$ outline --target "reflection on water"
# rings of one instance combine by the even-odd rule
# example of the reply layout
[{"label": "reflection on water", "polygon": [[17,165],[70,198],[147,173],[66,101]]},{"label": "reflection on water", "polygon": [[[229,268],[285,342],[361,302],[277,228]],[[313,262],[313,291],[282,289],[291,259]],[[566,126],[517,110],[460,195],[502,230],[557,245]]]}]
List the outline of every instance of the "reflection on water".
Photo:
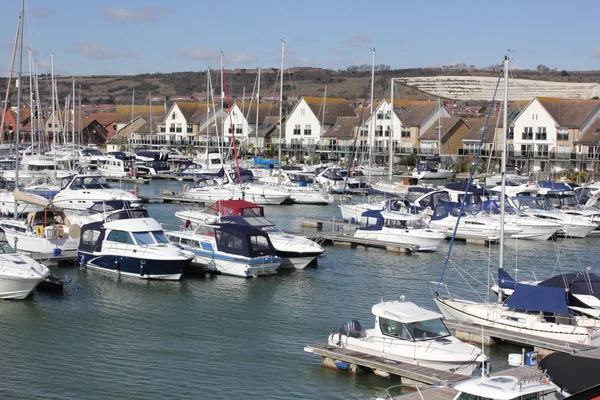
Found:
[{"label": "reflection on water", "polygon": [[[384,395],[385,388],[399,382],[371,375],[353,376],[320,368],[320,358],[303,352],[305,344],[324,342],[329,334],[349,319],[358,319],[364,327],[373,327],[374,317],[370,311],[373,304],[405,295],[408,300],[435,310],[427,282],[438,281],[447,246],[445,242],[438,253],[398,254],[376,249],[328,247],[326,255],[318,260],[318,267],[300,271],[285,271],[275,276],[252,279],[221,276],[186,279],[178,282],[141,280],[118,277],[67,265],[55,271],[73,278],[63,294],[37,293],[26,301],[1,303],[3,318],[0,331],[3,342],[0,364],[3,378],[0,393],[1,398],[101,398],[142,399],[162,397],[187,399],[192,398],[328,398],[365,399]],[[550,242],[508,242],[506,249],[506,268],[513,272],[518,264],[519,277],[535,272],[540,279],[562,269],[570,271],[596,265],[593,261],[596,238]],[[452,258],[473,287],[483,292],[497,265],[497,248],[457,243]],[[334,205],[328,206],[265,206],[267,216],[283,228],[300,230],[297,216],[341,217]],[[454,266],[450,265],[444,279],[453,293],[477,300]],[[182,206],[168,204],[150,204],[150,214],[166,225],[176,225],[172,213]],[[501,345],[489,349],[495,371],[505,366],[508,352],[521,352],[518,346]],[[143,194],[159,194],[162,187],[179,188],[182,182],[166,181],[140,186]]]}]

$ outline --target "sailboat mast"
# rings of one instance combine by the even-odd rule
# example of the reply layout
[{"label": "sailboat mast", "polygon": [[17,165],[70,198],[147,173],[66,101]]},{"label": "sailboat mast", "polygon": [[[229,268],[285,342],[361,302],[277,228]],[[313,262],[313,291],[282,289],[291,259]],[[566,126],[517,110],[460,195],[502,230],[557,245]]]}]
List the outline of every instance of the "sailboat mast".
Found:
[{"label": "sailboat mast", "polygon": [[54,94],[55,89],[54,74],[54,53],[51,53],[51,86],[52,108],[52,116],[51,125],[53,138],[52,140],[53,146],[52,144],[53,150],[53,163],[54,181],[57,182],[57,176],[56,153],[57,150],[56,145],[56,128],[55,130],[56,124],[56,106]]},{"label": "sailboat mast", "polygon": [[14,44],[9,73],[5,98],[2,110],[2,116],[0,119],[0,143],[4,143],[4,133],[5,119],[7,109],[10,90],[14,69],[14,64],[16,56],[17,47],[19,42],[19,35],[21,22],[21,18],[19,18],[16,31]]},{"label": "sailboat mast", "polygon": [[441,108],[441,100],[438,96],[438,156],[441,162],[441,119],[442,115]]},{"label": "sailboat mast", "polygon": [[281,151],[282,129],[282,119],[283,87],[283,80],[284,58],[286,40],[281,38],[282,46],[281,58],[280,75],[280,83],[279,106],[279,127],[278,158],[278,162],[281,169]]},{"label": "sailboat mast", "polygon": [[[506,145],[508,128],[507,124],[508,92],[508,68],[510,60],[505,55],[504,64],[504,90],[503,113],[503,131],[502,140],[501,163],[501,183],[500,206],[501,214],[500,235],[499,258],[499,268],[503,269],[504,247],[504,226],[506,182]],[[498,298],[500,303],[502,299],[502,291],[499,290]]]},{"label": "sailboat mast", "polygon": [[374,93],[375,59],[376,49],[372,47],[372,67],[371,80],[370,103],[370,107],[371,123],[372,129],[369,129],[369,144],[368,176],[367,180],[370,185],[371,177],[371,173],[373,153],[373,146],[375,139],[375,117],[373,114],[374,108],[373,110]]},{"label": "sailboat mast", "polygon": [[[207,67],[207,92],[206,96],[207,108],[207,115],[206,119],[207,123],[206,130],[206,168],[209,168],[209,153],[210,131],[210,127],[211,95],[210,97],[211,92],[210,71],[210,67]],[[215,117],[215,124],[216,122],[216,115]]]},{"label": "sailboat mast", "polygon": [[388,165],[388,176],[390,183],[393,179],[393,167],[392,169],[393,163],[393,127],[394,119],[393,121],[394,109],[394,78],[391,78],[391,91],[390,114],[390,129],[388,147],[388,154],[389,158]]},{"label": "sailboat mast", "polygon": [[[24,5],[24,0],[22,0],[19,25],[20,29],[19,38],[19,67],[17,85],[17,103],[15,144],[16,162],[15,171],[15,188],[18,188],[19,155],[20,126],[22,85],[22,67],[23,33]],[[14,204],[14,217],[16,220],[18,213],[18,203],[15,199]]]},{"label": "sailboat mast", "polygon": [[30,92],[30,132],[31,146],[31,150],[33,153],[34,143],[34,130],[35,124],[34,101],[34,90],[32,77],[33,71],[32,52],[30,47],[28,51],[29,69],[29,82],[30,88],[29,86]]},{"label": "sailboat mast", "polygon": [[261,69],[260,67],[258,68],[257,87],[256,112],[256,118],[255,139],[255,146],[254,151],[255,155],[258,155],[258,140],[259,120],[259,116],[260,94],[261,73]]},{"label": "sailboat mast", "polygon": [[75,153],[75,79],[73,79],[72,88],[72,148],[73,168],[75,171],[75,164],[76,160]]}]

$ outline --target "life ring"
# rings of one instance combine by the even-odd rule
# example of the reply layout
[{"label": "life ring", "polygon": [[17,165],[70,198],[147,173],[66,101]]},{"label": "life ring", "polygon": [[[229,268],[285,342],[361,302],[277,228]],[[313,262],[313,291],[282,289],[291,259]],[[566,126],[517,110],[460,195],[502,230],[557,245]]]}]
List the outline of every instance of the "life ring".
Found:
[{"label": "life ring", "polygon": [[42,226],[36,226],[35,231],[35,233],[39,236],[43,236],[44,232],[44,230]]}]

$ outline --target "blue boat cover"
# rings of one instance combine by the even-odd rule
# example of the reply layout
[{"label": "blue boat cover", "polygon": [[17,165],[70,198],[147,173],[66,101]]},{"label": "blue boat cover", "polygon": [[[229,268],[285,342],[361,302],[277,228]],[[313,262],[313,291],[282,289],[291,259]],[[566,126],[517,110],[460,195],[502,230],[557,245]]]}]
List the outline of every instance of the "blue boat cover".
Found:
[{"label": "blue boat cover", "polygon": [[473,185],[469,185],[467,181],[463,181],[461,182],[454,182],[446,184],[445,187],[448,189],[458,191],[465,192],[482,195],[487,193],[484,189],[480,188],[477,187]]},{"label": "blue boat cover", "polygon": [[367,211],[362,212],[361,217],[372,218],[376,218],[376,222],[373,224],[358,228],[361,230],[380,230],[382,227],[384,223],[384,219],[382,215],[380,210],[367,210]]},{"label": "blue boat cover", "polygon": [[564,288],[558,288],[542,286],[521,284],[517,282],[514,292],[504,303],[508,307],[522,311],[541,312],[545,312],[557,314],[569,314],[569,310],[567,300],[567,293]]},{"label": "blue boat cover", "polygon": [[503,289],[515,289],[517,283],[516,282],[503,268],[499,268],[498,271],[498,286]]},{"label": "blue boat cover", "polygon": [[548,181],[539,181],[538,184],[541,188],[551,189],[553,191],[569,191],[573,189],[569,186],[563,183],[559,183]]}]

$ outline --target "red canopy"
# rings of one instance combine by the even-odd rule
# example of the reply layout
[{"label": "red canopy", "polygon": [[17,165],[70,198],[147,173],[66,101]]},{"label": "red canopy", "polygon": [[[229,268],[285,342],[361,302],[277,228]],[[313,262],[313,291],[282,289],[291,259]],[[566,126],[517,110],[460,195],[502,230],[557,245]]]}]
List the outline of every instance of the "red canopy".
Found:
[{"label": "red canopy", "polygon": [[209,206],[209,209],[221,215],[226,216],[264,216],[264,211],[263,207],[258,205],[254,203],[243,200],[220,200]]}]

